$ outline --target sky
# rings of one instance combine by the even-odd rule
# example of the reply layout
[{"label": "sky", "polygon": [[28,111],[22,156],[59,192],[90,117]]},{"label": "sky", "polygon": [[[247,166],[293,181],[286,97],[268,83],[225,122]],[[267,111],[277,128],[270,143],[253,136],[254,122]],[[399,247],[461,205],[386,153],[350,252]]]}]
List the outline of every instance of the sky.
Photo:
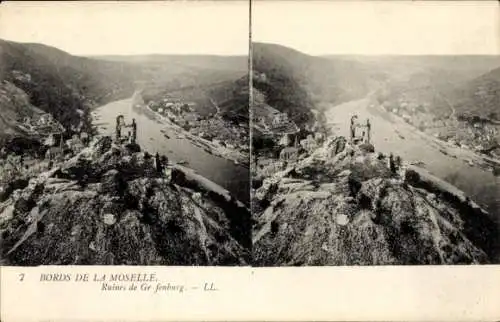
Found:
[{"label": "sky", "polygon": [[473,2],[469,1],[355,1],[282,1],[256,0],[252,7],[252,35],[253,41],[281,44],[312,55],[337,54],[382,55],[417,55],[500,54],[500,2],[486,0]]},{"label": "sky", "polygon": [[0,38],[20,42],[34,42],[54,46],[75,55],[107,55],[149,54],[153,53],[186,54],[247,55],[249,46],[249,8],[248,1],[226,1],[222,2],[204,1],[149,1],[145,2],[103,2],[71,3],[57,2],[5,2],[0,5]]},{"label": "sky", "polygon": [[[254,41],[270,42],[285,45],[313,55],[332,54],[441,54],[500,54],[500,5],[498,1],[356,1],[327,0],[319,1],[255,0],[252,9],[252,37]],[[135,54],[165,53],[172,54],[248,55],[249,11],[249,0],[232,0],[228,1],[185,1],[105,2],[5,2],[0,5],[0,38],[21,42],[36,42],[51,45],[76,55]]]}]

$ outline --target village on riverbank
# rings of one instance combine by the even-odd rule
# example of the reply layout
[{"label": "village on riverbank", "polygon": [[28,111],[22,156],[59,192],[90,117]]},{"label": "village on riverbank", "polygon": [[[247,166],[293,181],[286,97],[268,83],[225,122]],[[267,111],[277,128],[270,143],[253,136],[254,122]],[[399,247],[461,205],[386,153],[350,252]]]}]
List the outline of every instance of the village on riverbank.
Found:
[{"label": "village on riverbank", "polygon": [[[156,113],[156,114],[168,127],[179,135],[189,140],[195,145],[214,155],[227,159],[237,164],[248,167],[249,161],[249,141],[248,124],[241,123],[235,124],[230,122],[222,117],[220,109],[213,99],[205,100],[201,102],[196,102],[166,94],[162,99],[148,102],[145,106]],[[215,109],[215,113],[202,113],[198,111],[204,108],[199,104],[208,104]],[[168,135],[164,137],[168,140]]]},{"label": "village on riverbank", "polygon": [[[457,116],[453,115],[440,119],[436,117],[429,116],[428,107],[426,104],[418,105],[414,102],[402,100],[395,108],[391,103],[387,102],[380,104],[372,98],[368,109],[374,111],[381,110],[390,113],[390,117],[400,125],[406,127],[411,132],[417,135],[429,145],[434,147],[443,154],[452,158],[461,160],[469,166],[478,168],[491,173],[496,176],[500,176],[500,156],[498,153],[500,146],[498,143],[500,139],[499,125],[493,121],[487,120],[482,120],[477,117],[466,117],[462,115]],[[398,135],[403,139],[405,138],[398,131]]]},{"label": "village on riverbank", "polygon": [[[489,113],[487,117],[468,112],[457,112],[453,104],[436,90],[430,98],[426,96],[422,97],[410,91],[389,99],[382,96],[377,98],[376,103],[381,105],[385,110],[400,118],[420,131],[450,145],[474,152],[488,158],[500,160],[500,121],[498,121],[498,113],[494,112]],[[437,104],[443,105],[448,112],[437,113],[433,113]]]}]

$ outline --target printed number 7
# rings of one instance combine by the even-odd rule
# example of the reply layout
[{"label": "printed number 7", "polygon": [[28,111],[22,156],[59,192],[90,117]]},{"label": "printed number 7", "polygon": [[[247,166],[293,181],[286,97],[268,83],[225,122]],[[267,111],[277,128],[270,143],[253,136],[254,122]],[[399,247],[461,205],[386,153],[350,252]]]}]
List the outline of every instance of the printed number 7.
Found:
[{"label": "printed number 7", "polygon": [[20,281],[23,281],[25,273],[24,275],[24,273],[20,273],[19,275]]}]

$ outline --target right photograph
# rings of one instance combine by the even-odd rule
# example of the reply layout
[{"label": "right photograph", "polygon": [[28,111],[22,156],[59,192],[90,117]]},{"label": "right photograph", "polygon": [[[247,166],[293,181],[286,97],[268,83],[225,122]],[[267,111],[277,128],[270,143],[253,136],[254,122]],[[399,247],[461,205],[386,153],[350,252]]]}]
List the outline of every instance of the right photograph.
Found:
[{"label": "right photograph", "polygon": [[403,265],[500,264],[500,25],[500,12],[498,1],[467,2],[301,1],[252,1],[251,88],[251,188],[253,266]]}]

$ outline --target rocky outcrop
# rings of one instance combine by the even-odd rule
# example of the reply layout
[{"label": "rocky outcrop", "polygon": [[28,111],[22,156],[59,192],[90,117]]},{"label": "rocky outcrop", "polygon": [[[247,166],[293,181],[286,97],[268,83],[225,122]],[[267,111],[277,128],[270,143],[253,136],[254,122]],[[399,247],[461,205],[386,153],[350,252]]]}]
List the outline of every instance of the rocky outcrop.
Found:
[{"label": "rocky outcrop", "polygon": [[[208,191],[198,190],[174,182],[153,167],[153,158],[146,153],[136,152],[136,148],[114,145],[109,137],[102,137],[74,157],[61,163],[51,170],[30,178],[28,184],[14,185],[15,189],[0,205],[0,230],[2,263],[12,265],[74,264],[155,265],[246,265],[249,261],[248,247],[244,246],[233,226],[231,220],[235,213],[228,214],[228,205],[222,200],[214,200]],[[250,216],[246,208],[237,208],[239,216]]]},{"label": "rocky outcrop", "polygon": [[[449,198],[414,182],[406,181],[401,174],[391,172],[386,163],[368,149],[350,145],[342,137],[328,141],[311,155],[285,170],[265,179],[254,195],[253,205],[257,211],[253,216],[254,223],[253,242],[253,265],[277,266],[328,265],[453,264],[487,263],[491,261],[498,234],[492,221],[487,214],[468,201]],[[338,146],[343,146],[341,152]]]}]

